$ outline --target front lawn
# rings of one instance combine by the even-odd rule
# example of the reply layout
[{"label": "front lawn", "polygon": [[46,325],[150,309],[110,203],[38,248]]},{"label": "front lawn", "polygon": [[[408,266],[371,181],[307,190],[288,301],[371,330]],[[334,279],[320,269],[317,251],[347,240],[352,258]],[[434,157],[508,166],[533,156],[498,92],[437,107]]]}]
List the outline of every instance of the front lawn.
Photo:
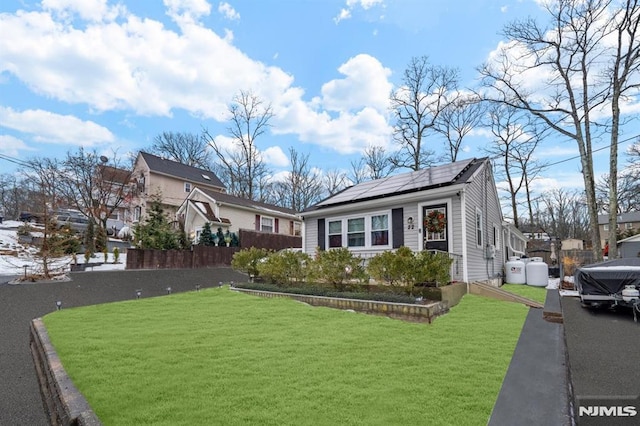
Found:
[{"label": "front lawn", "polygon": [[105,425],[137,424],[170,425],[252,424],[259,425],[311,424],[320,425],[431,424],[486,425],[528,311],[525,306],[466,294],[459,305],[429,325],[306,305],[289,299],[266,299],[219,289],[57,311],[43,318],[51,339],[69,375]]}]

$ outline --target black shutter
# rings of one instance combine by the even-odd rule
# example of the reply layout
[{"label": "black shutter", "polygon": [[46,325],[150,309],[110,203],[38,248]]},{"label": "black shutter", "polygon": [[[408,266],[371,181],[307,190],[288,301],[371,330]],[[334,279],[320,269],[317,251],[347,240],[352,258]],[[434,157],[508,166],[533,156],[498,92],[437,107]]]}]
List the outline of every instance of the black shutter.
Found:
[{"label": "black shutter", "polygon": [[325,219],[318,219],[318,246],[320,250],[324,250],[326,249],[325,240]]},{"label": "black shutter", "polygon": [[392,210],[392,238],[393,248],[398,248],[404,245],[404,237],[403,214],[403,208],[396,208]]}]

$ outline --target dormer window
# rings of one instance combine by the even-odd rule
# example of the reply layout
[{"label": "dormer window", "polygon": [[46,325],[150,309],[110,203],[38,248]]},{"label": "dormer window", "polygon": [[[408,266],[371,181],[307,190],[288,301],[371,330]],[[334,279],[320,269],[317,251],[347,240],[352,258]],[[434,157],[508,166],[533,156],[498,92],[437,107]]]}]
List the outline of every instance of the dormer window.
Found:
[{"label": "dormer window", "polygon": [[190,193],[191,191],[191,183],[187,182],[185,182],[184,185],[184,192],[186,193]]}]

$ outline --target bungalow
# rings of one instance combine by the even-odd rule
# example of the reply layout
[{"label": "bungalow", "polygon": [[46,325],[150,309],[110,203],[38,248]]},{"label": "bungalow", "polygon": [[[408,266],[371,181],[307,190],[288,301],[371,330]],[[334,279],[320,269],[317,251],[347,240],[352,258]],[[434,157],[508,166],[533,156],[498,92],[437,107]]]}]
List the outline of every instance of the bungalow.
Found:
[{"label": "bungalow", "polygon": [[210,223],[213,231],[220,227],[223,232],[237,232],[241,229],[246,229],[264,232],[295,236],[300,236],[302,223],[300,216],[293,210],[265,203],[254,201],[224,193],[197,187],[192,189],[177,211],[178,218],[184,223],[185,230],[193,241],[197,241],[205,223]]},{"label": "bungalow", "polygon": [[510,224],[504,223],[491,166],[487,158],[474,158],[366,182],[352,186],[322,201],[302,213],[304,225],[303,250],[309,254],[338,247],[345,247],[366,259],[384,251],[406,246],[415,251],[432,250],[446,252],[453,258],[452,279],[465,282],[482,281],[500,284],[504,263],[511,255],[524,253],[526,238]]}]

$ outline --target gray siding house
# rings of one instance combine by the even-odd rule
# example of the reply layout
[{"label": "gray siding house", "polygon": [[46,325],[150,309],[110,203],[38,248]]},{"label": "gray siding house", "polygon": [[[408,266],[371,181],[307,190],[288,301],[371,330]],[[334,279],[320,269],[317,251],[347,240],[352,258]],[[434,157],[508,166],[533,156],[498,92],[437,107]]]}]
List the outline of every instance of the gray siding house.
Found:
[{"label": "gray siding house", "polygon": [[304,225],[303,250],[312,255],[318,250],[346,247],[366,260],[384,251],[406,246],[415,251],[436,250],[448,253],[454,260],[451,271],[453,280],[466,282],[483,281],[500,285],[504,263],[510,256],[523,252],[526,245],[526,238],[509,224],[504,223],[490,162],[487,158],[473,158],[418,171],[400,174],[354,185],[322,201],[302,213]]}]

